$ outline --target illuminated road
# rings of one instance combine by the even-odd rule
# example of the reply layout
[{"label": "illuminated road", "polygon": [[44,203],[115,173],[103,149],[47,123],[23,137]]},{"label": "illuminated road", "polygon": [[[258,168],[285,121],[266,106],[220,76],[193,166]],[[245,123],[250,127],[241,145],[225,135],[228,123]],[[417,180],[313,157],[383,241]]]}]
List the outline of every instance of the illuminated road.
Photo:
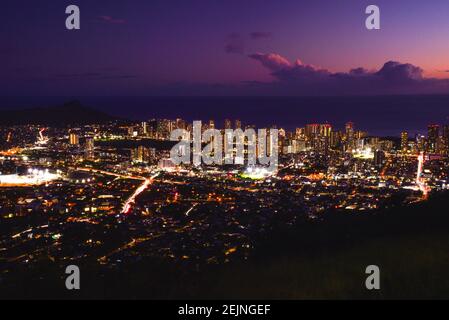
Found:
[{"label": "illuminated road", "polygon": [[428,198],[429,188],[423,180],[421,176],[423,169],[425,159],[424,158],[424,154],[422,151],[418,157],[418,166],[416,179],[416,183],[423,194],[423,199],[425,200]]},{"label": "illuminated road", "polygon": [[197,203],[196,203],[188,210],[187,211],[185,214],[185,216],[189,216],[190,212],[199,204]]},{"label": "illuminated road", "polygon": [[155,178],[160,174],[158,173],[155,174],[149,178],[145,179],[144,183],[137,188],[135,192],[131,195],[125,203],[123,209],[121,213],[124,214],[128,214],[132,211],[132,206],[135,202],[136,197],[140,194],[147,189],[152,182],[154,178]]},{"label": "illuminated road", "polygon": [[125,175],[103,170],[90,168],[76,167],[70,167],[70,169],[80,171],[92,173],[98,173],[102,174],[116,177],[124,179],[144,180],[146,179],[144,178],[139,176],[135,176]]}]

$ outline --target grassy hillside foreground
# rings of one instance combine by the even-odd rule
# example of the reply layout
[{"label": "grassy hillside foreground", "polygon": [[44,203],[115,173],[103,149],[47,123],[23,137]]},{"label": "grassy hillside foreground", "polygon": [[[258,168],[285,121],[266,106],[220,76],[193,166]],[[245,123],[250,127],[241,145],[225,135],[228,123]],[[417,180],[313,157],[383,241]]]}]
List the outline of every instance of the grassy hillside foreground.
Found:
[{"label": "grassy hillside foreground", "polygon": [[[10,275],[0,288],[0,296],[8,298],[20,297],[31,298],[141,298],[164,299],[182,298],[229,299],[413,299],[449,298],[449,279],[446,275],[449,269],[449,198],[447,193],[433,197],[430,201],[405,208],[394,208],[373,214],[362,213],[354,214],[332,212],[322,221],[303,224],[291,229],[280,229],[261,240],[253,258],[249,261],[216,266],[208,266],[195,270],[190,266],[168,264],[148,259],[118,270],[105,270],[98,266],[80,266],[82,270],[82,290],[75,292],[64,289],[63,268],[50,263],[26,272],[17,269],[14,275]],[[365,267],[372,264],[379,265],[381,272],[381,291],[368,291],[365,287]]]}]

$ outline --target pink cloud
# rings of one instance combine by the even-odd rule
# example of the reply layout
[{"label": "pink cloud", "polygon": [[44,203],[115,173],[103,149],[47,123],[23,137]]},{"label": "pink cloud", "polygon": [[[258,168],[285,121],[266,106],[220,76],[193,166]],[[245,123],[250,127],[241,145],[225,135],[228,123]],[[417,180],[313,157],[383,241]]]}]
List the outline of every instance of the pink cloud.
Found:
[{"label": "pink cloud", "polygon": [[277,71],[290,68],[292,66],[290,62],[285,58],[278,54],[274,53],[264,54],[260,53],[256,53],[249,56],[251,58],[257,60],[262,63],[262,65],[272,71]]},{"label": "pink cloud", "polygon": [[323,95],[328,94],[332,95],[345,94],[420,94],[449,92],[449,79],[424,78],[423,71],[420,67],[411,64],[394,61],[387,61],[380,69],[370,71],[360,68],[353,69],[347,72],[341,72],[335,73],[325,69],[304,63],[298,59],[293,63],[277,53],[256,53],[248,56],[257,61],[269,71],[274,80],[263,84],[266,91],[271,87],[274,91],[286,94],[318,94]]}]

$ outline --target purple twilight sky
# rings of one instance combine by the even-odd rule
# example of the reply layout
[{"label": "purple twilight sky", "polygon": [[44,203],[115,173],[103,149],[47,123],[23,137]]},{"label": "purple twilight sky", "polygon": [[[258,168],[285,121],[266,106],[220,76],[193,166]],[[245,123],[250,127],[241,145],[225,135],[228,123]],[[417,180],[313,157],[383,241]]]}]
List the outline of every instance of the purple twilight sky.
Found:
[{"label": "purple twilight sky", "polygon": [[[449,93],[449,60],[449,0],[422,1],[374,1],[381,9],[381,30],[370,31],[365,28],[365,9],[372,1],[310,1],[288,0],[277,1],[233,0],[221,1],[199,0],[180,1],[136,0],[125,1],[85,0],[60,1],[48,0],[35,1],[5,0],[2,4],[0,62],[2,73],[0,84],[0,95],[17,96],[54,95],[85,96],[135,95],[141,96],[188,95],[324,95]],[[81,31],[65,30],[65,7],[70,4],[79,5],[81,12]]]}]

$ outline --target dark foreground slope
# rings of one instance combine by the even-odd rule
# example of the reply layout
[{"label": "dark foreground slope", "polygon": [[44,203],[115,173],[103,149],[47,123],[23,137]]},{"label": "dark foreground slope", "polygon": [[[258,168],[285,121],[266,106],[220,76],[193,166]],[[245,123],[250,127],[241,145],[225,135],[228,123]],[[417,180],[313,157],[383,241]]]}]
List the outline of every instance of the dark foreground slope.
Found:
[{"label": "dark foreground slope", "polygon": [[[16,280],[4,282],[0,295],[9,298],[16,297],[39,298],[141,298],[164,299],[180,298],[275,299],[340,299],[449,298],[449,278],[445,275],[449,269],[449,198],[447,193],[433,197],[430,201],[404,208],[398,208],[370,214],[329,213],[324,221],[304,224],[292,229],[278,230],[260,241],[254,257],[249,261],[218,266],[201,267],[198,271],[190,266],[176,265],[146,260],[125,267],[118,271],[112,270],[106,271],[98,266],[80,266],[83,271],[82,280],[82,291],[70,292],[64,289],[64,269],[51,264],[23,273],[19,269],[10,278]],[[372,264],[379,265],[381,272],[381,290],[373,292],[365,289],[365,267]]]}]

